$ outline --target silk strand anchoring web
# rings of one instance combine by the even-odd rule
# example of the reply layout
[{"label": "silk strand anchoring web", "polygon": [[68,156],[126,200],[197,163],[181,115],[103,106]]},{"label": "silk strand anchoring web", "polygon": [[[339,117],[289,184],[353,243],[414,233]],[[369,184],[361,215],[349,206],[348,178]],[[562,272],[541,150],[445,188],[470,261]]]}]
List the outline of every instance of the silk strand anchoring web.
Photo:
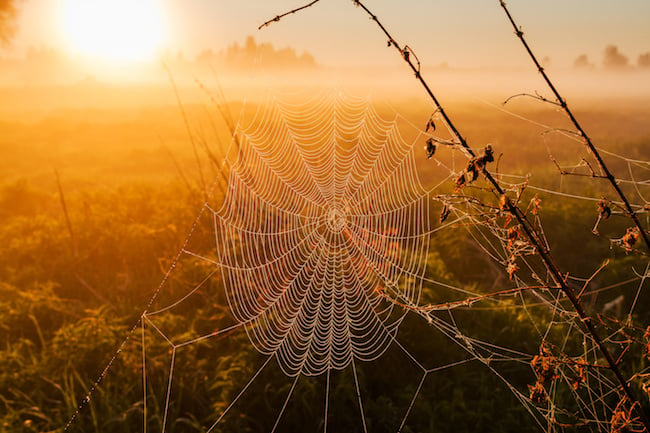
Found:
[{"label": "silk strand anchoring web", "polygon": [[[618,390],[608,371],[600,367],[600,352],[561,293],[536,256],[536,252],[507,217],[478,178],[471,193],[453,183],[467,174],[467,155],[438,120],[438,131],[422,130],[389,106],[382,109],[370,100],[337,93],[317,92],[270,98],[254,106],[254,112],[234,127],[233,140],[223,163],[227,176],[218,179],[223,195],[217,203],[206,203],[181,251],[142,317],[143,400],[145,417],[152,386],[147,376],[147,361],[154,337],[171,352],[166,386],[157,391],[164,406],[161,429],[166,432],[174,399],[174,379],[178,373],[177,354],[189,348],[230,336],[243,329],[252,345],[266,359],[208,425],[206,431],[216,431],[230,412],[273,363],[291,380],[271,431],[276,431],[304,377],[325,377],[324,430],[328,427],[332,374],[351,370],[362,431],[369,430],[359,370],[381,358],[390,348],[397,350],[416,372],[409,378],[412,393],[403,408],[397,432],[406,426],[425,385],[435,375],[473,362],[499,379],[542,429],[584,425],[596,430],[609,428]],[[436,234],[462,228],[473,243],[462,247],[478,250],[507,279],[496,281],[492,290],[461,285],[429,268],[437,253],[431,244]],[[223,293],[233,322],[214,331],[198,335],[180,334],[170,329],[165,314],[192,304],[194,297],[214,281]],[[435,336],[441,336],[460,353],[441,364],[412,351],[401,330],[408,315],[419,316]],[[174,299],[154,300],[177,271],[176,264],[186,260],[198,261],[206,268],[205,275]],[[482,331],[472,320],[495,320],[492,311],[517,311],[516,321],[530,341],[511,341]],[[497,178],[504,189],[519,201],[524,190],[543,191],[526,176],[499,172]],[[193,247],[201,219],[210,219],[211,251]],[[526,210],[543,245],[549,246],[539,214],[539,202],[532,199]],[[588,286],[593,276],[566,275],[570,282],[590,294],[618,287],[614,284],[594,289]],[[438,151],[426,161],[425,142],[431,138],[440,145]],[[638,283],[634,305],[640,296],[648,270],[634,278]],[[645,193],[645,183],[630,175],[630,182]],[[527,369],[532,379],[526,385],[517,382]],[[626,159],[629,167],[646,163]],[[607,342],[616,342],[616,332],[606,338]],[[550,370],[540,374],[540,361]],[[565,195],[561,190],[549,190],[552,194]]]}]

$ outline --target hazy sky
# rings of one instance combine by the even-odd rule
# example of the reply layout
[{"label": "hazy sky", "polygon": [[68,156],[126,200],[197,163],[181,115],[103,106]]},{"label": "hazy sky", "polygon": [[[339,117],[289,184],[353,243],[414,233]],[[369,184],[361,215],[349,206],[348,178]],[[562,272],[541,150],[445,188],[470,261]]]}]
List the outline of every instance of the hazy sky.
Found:
[{"label": "hazy sky", "polygon": [[[258,41],[271,42],[278,47],[293,46],[299,51],[310,51],[320,63],[327,65],[389,65],[400,61],[386,47],[386,40],[379,30],[360,9],[355,8],[351,0],[322,0],[313,7],[262,30],[256,30],[258,25],[277,14],[303,4],[298,0],[159,0],[167,21],[167,38],[165,45],[174,50],[182,50],[190,56],[205,48],[220,50],[235,41],[243,42],[247,35],[254,35]],[[434,66],[446,61],[452,67],[475,68],[496,65],[508,67],[527,64],[527,59],[499,5],[499,0],[365,0],[365,4],[380,18],[399,43],[410,45],[424,64]],[[587,54],[593,63],[600,64],[605,46],[613,43],[635,64],[638,55],[650,51],[650,0],[510,0],[508,4],[539,57],[549,56],[553,65],[569,67],[578,55]],[[24,0],[18,34],[13,45],[13,52],[20,52],[30,45],[60,47],[62,39],[58,14],[59,0]]]}]

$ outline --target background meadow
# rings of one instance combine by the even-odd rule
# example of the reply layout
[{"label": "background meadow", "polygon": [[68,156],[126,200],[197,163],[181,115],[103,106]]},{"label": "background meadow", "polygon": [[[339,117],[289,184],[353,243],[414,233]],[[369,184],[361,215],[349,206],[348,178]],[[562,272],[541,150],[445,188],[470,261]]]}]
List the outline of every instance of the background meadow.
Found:
[{"label": "background meadow", "polygon": [[[629,244],[630,221],[560,107],[530,97],[548,94],[535,69],[513,55],[521,50],[497,7],[468,15],[469,0],[449,8],[449,20],[430,27],[431,4],[417,17],[393,6],[380,0],[371,4],[409,48],[445,109],[476,152],[495,151],[488,168],[533,223],[563,275],[598,328],[638,400],[632,404],[623,395],[594,342],[525,241],[484,175],[460,185],[459,178],[470,174],[467,158],[411,73],[382,38],[372,21],[338,13],[340,5],[324,2],[322,16],[313,8],[250,36],[261,22],[284,10],[281,6],[258,3],[255,16],[231,4],[218,11],[224,25],[213,26],[214,6],[180,8],[172,2],[140,2],[138,25],[130,28],[119,13],[104,21],[120,23],[126,37],[106,39],[97,20],[117,10],[106,5],[99,16],[71,0],[57,8],[40,0],[26,0],[25,11],[16,21],[15,43],[0,58],[0,431],[13,432],[206,432],[344,431],[399,432],[643,431],[637,415],[650,409],[650,306],[647,253],[641,242]],[[297,101],[305,112],[315,111],[331,97],[366,100],[359,126],[376,115],[398,129],[423,190],[428,247],[418,260],[397,224],[373,227],[385,256],[350,263],[389,269],[390,259],[423,265],[417,306],[404,302],[401,291],[414,280],[383,281],[368,295],[406,314],[393,343],[381,357],[319,375],[287,376],[281,364],[255,350],[245,332],[236,330],[227,268],[220,259],[248,254],[273,259],[273,244],[246,245],[236,217],[219,226],[224,201],[253,226],[266,218],[249,204],[232,203],[237,177],[261,175],[274,157],[305,149],[280,136],[272,154],[255,160],[242,135],[260,114]],[[520,4],[517,12],[542,50],[542,61],[647,227],[650,206],[647,173],[650,150],[649,73],[644,3],[631,1],[627,8],[583,11],[570,1],[540,11]],[[304,131],[327,130],[329,124],[346,125],[354,115],[321,123],[318,113],[297,126]],[[455,39],[447,36],[477,15],[484,18]],[[287,128],[287,118],[270,116],[266,127]],[[419,224],[417,213],[401,219],[406,232]],[[158,39],[137,40],[144,28]],[[435,156],[427,146],[427,137],[436,137]],[[568,38],[578,29],[588,38]],[[404,199],[389,192],[386,202]],[[354,139],[339,146],[356,147]],[[372,221],[373,211],[360,216]]]}]

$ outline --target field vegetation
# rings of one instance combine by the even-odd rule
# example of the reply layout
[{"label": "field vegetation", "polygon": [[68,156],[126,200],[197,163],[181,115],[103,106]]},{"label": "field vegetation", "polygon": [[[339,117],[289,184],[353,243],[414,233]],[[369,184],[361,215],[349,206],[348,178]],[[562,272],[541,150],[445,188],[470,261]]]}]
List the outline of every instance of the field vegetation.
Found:
[{"label": "field vegetation", "polygon": [[[61,431],[74,414],[69,431],[120,432],[141,430],[143,406],[141,344],[132,329],[161,283],[205,200],[218,206],[223,198],[222,158],[229,144],[230,133],[215,107],[207,103],[184,106],[184,116],[174,104],[158,104],[143,108],[54,109],[0,123],[0,372],[0,432]],[[523,203],[537,195],[542,199],[541,217],[557,265],[575,275],[589,277],[606,257],[610,261],[597,280],[603,289],[584,300],[589,312],[598,313],[611,301],[624,297],[611,317],[624,321],[639,285],[629,269],[644,270],[643,257],[613,247],[607,238],[620,237],[628,225],[624,218],[615,218],[600,226],[600,237],[591,233],[598,214],[596,202],[572,198],[608,196],[607,186],[591,179],[561,175],[549,156],[572,163],[585,151],[540,127],[479,101],[456,100],[447,107],[472,143],[491,144],[499,155],[499,172],[530,176]],[[537,431],[511,392],[485,368],[469,363],[427,380],[403,431]],[[197,345],[179,355],[174,404],[169,407],[169,431],[204,431],[263,362],[242,332]],[[636,101],[585,100],[575,107],[595,142],[608,151],[644,161],[650,160],[650,107]],[[479,249],[462,225],[433,235],[426,272],[438,279],[488,294],[508,285],[508,275]],[[394,365],[404,365],[402,352],[391,350],[378,361],[359,366],[369,432],[396,431],[417,383],[401,382]],[[224,431],[267,432],[277,419],[277,407],[290,385],[277,369],[269,369],[249,393],[229,414]],[[176,337],[218,329],[231,320],[218,278],[201,287],[197,300],[164,315],[165,328]],[[535,353],[538,342],[519,308],[469,309],[457,314],[467,333],[497,335],[509,346]],[[323,377],[301,381],[281,427],[287,431],[316,431],[322,427]],[[411,315],[401,329],[410,349],[434,366],[446,364],[459,357],[458,350]],[[349,371],[342,371],[332,381],[329,431],[362,431],[358,415],[348,409],[356,399]],[[199,283],[209,266],[200,260],[183,260],[159,295],[170,300]],[[515,101],[505,107],[526,118],[559,128],[567,127],[561,114],[541,104]],[[162,343],[146,348],[156,355],[147,360],[148,381],[165,387],[171,355]],[[422,101],[408,99],[391,104],[409,122],[424,125],[431,111]],[[191,248],[208,256],[215,247],[208,222],[199,219]],[[148,395],[148,431],[159,431],[165,404]],[[425,184],[437,184],[440,174],[427,160],[423,142],[417,168]],[[650,323],[650,298],[642,296],[635,308],[634,323]],[[647,361],[640,352],[627,354],[626,373],[641,371]],[[534,375],[528,367],[512,373],[516,385],[534,383]],[[424,286],[423,301],[443,302],[449,294]],[[611,159],[611,170],[622,173],[635,169],[621,160]],[[532,308],[540,323],[550,319],[543,308]],[[94,390],[89,403],[75,413],[89,390]],[[624,186],[637,202],[643,199],[632,186]],[[229,112],[240,113],[241,102],[231,101]],[[442,192],[453,191],[451,183]]]}]

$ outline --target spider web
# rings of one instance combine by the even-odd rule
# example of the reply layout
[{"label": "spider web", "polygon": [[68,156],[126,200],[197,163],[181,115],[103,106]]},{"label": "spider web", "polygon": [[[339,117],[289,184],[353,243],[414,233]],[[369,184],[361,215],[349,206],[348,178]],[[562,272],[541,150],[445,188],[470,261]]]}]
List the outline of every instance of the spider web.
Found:
[{"label": "spider web", "polygon": [[[360,370],[374,366],[388,353],[400,352],[409,392],[393,431],[405,431],[434,375],[471,363],[494,375],[542,430],[560,431],[580,427],[595,431],[613,429],[612,415],[623,398],[610,371],[603,367],[601,354],[561,291],[548,288],[556,285],[528,243],[479,180],[464,189],[452,187],[459,176],[466,175],[467,158],[449,131],[426,132],[388,107],[381,111],[369,99],[322,92],[308,97],[303,94],[272,98],[255,105],[252,118],[237,125],[223,167],[228,170],[227,182],[214,184],[223,190],[222,202],[205,204],[179,254],[142,317],[143,411],[145,432],[153,394],[158,395],[161,431],[171,431],[181,353],[229,338],[244,330],[250,343],[263,359],[226,403],[220,403],[205,432],[228,429],[228,415],[273,366],[291,381],[269,431],[277,431],[302,379],[324,377],[322,431],[328,431],[333,375],[351,371],[361,432],[369,430],[365,404],[372,396],[364,395]],[[461,228],[486,258],[511,276],[492,290],[465,287],[427,268],[432,256],[431,243],[436,234]],[[181,333],[171,324],[167,313],[190,314],[198,295],[209,288],[216,305],[221,295],[233,320],[205,333]],[[501,173],[498,181],[521,202],[530,201],[527,212],[547,246],[536,197],[526,196],[528,190],[569,196],[569,192],[535,185],[526,176]],[[443,336],[449,356],[425,355],[411,348],[402,329],[410,317],[419,318],[434,338]],[[166,382],[154,384],[147,359],[156,351],[170,351]],[[187,261],[206,271],[199,281],[171,291],[173,280]],[[590,286],[599,269],[593,269],[594,275],[566,276],[585,296],[616,288]],[[497,316],[516,316],[515,325],[527,331],[526,340],[517,340],[511,321],[496,335],[489,333]],[[424,175],[418,164],[427,137],[440,144]],[[648,168],[645,162],[625,159],[639,197],[646,182],[636,180],[631,167]],[[642,292],[648,270],[629,281],[638,284],[630,314]],[[627,340],[639,342],[641,328],[628,327]],[[617,330],[604,337],[609,344],[622,344]],[[209,249],[198,245],[211,238]],[[595,197],[575,196],[588,202]],[[645,368],[636,375],[645,378]]]},{"label": "spider web", "polygon": [[262,354],[275,355],[286,374],[319,375],[329,369],[344,369],[354,358],[368,361],[380,356],[392,341],[405,313],[379,295],[378,291],[391,290],[410,303],[417,303],[428,250],[430,197],[417,181],[412,148],[399,137],[394,125],[381,119],[364,101],[329,98],[315,103],[308,101],[303,105],[278,104],[260,113],[243,133],[240,141],[241,153],[231,171],[223,207],[216,212],[217,251],[221,252],[217,265],[222,266],[230,310],[238,322],[244,324],[251,342]]}]

